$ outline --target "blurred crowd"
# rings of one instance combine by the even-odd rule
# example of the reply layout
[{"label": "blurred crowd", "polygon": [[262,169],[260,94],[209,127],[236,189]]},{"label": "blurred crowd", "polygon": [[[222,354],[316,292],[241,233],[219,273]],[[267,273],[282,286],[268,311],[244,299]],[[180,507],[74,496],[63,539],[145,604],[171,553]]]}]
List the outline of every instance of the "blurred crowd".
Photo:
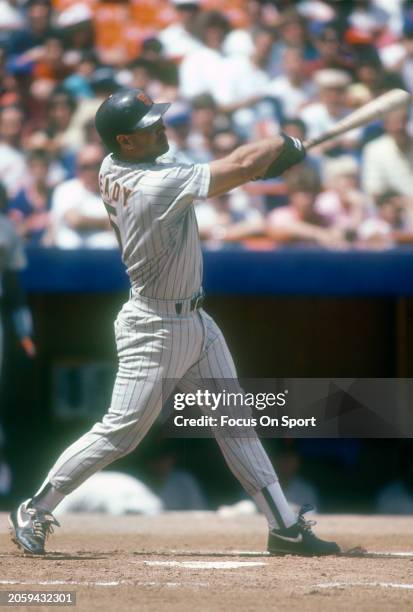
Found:
[{"label": "blurred crowd", "polygon": [[[168,155],[184,163],[205,162],[225,156],[240,144],[282,132],[303,139],[316,137],[335,122],[381,93],[397,87],[413,92],[413,0],[161,0],[0,0],[0,211],[9,217],[26,244],[64,248],[115,248],[117,244],[99,196],[98,171],[104,152],[94,127],[94,115],[102,100],[122,87],[143,87],[155,100],[174,102],[165,119],[171,146]],[[305,162],[279,179],[252,182],[226,195],[195,205],[201,237],[211,249],[241,242],[247,247],[266,248],[299,243],[314,244],[328,249],[383,248],[413,242],[413,123],[409,108],[392,112],[384,119],[310,150]]]}]

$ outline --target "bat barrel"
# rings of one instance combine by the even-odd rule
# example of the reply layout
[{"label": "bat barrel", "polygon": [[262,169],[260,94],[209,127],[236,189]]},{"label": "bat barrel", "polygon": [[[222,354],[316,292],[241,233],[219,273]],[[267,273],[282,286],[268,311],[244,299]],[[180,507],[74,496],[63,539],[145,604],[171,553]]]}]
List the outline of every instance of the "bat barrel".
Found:
[{"label": "bat barrel", "polygon": [[311,139],[306,139],[303,144],[308,149],[340,135],[351,130],[381,118],[389,112],[393,111],[405,106],[411,102],[411,94],[401,89],[394,89],[367,103],[336,123],[333,127],[318,137]]}]

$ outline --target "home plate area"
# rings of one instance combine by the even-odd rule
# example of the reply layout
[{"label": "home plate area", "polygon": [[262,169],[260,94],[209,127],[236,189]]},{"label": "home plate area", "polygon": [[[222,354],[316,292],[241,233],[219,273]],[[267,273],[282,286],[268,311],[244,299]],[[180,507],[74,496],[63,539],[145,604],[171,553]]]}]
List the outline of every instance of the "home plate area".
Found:
[{"label": "home plate area", "polygon": [[0,514],[0,591],[39,590],[76,591],[76,609],[89,611],[110,610],[117,612],[134,609],[156,611],[166,608],[173,611],[290,610],[411,610],[413,606],[413,521],[412,517],[336,515],[318,515],[317,533],[323,537],[337,540],[346,552],[343,556],[325,558],[273,557],[265,553],[266,525],[262,516],[222,517],[212,512],[196,513],[167,513],[152,517],[135,516],[109,517],[105,515],[77,514],[60,516],[62,526],[48,542],[48,555],[38,558],[21,554],[10,541],[6,514]]}]

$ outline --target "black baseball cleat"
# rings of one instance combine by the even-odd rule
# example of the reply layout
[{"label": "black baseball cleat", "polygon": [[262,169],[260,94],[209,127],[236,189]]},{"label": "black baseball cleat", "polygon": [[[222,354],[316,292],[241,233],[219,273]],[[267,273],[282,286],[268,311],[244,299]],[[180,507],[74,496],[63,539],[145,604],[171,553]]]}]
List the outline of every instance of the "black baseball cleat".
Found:
[{"label": "black baseball cleat", "polygon": [[335,555],[340,554],[341,550],[337,543],[322,540],[315,535],[312,531],[312,526],[316,524],[316,521],[304,519],[303,515],[312,509],[312,505],[305,505],[300,509],[298,517],[297,523],[287,528],[278,530],[274,529],[269,532],[267,551],[271,554],[276,555],[284,555],[288,554],[306,556],[314,556]]},{"label": "black baseball cleat", "polygon": [[31,505],[31,499],[28,499],[9,515],[9,519],[12,541],[25,552],[35,555],[44,555],[45,551],[44,547],[47,536],[53,532],[53,525],[60,526],[59,522],[55,519],[51,513],[36,508]]}]

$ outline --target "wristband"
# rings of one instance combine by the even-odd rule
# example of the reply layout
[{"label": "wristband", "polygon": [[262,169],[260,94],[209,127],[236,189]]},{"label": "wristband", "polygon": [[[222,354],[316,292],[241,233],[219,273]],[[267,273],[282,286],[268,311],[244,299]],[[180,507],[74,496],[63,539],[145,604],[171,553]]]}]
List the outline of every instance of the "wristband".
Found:
[{"label": "wristband", "polygon": [[271,163],[264,175],[260,178],[264,179],[275,178],[294,165],[301,162],[306,157],[306,152],[302,142],[299,139],[287,136],[286,134],[282,133],[281,135],[284,139],[283,147],[280,154],[275,161]]}]

